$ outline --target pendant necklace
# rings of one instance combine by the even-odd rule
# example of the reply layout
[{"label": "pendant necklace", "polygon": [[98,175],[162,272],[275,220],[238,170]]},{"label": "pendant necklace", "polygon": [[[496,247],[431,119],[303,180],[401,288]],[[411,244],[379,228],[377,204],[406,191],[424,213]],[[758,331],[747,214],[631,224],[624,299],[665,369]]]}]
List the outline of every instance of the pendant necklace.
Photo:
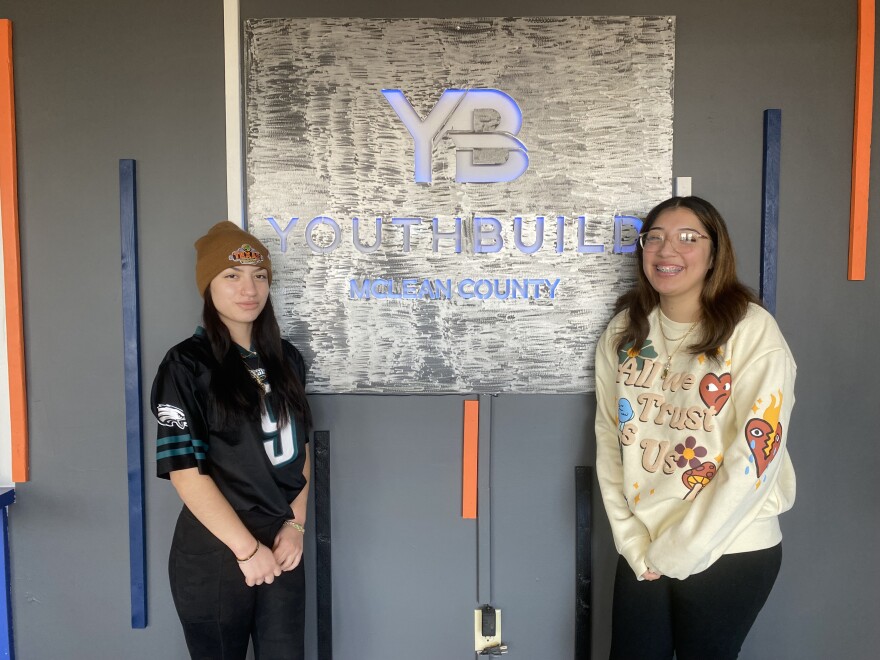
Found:
[{"label": "pendant necklace", "polygon": [[250,359],[256,359],[257,368],[251,369],[246,362],[245,366],[253,380],[256,382],[261,391],[261,396],[265,395],[268,391],[266,374],[264,369],[259,366],[259,357],[257,352],[242,348],[244,347],[239,346],[239,350],[242,360],[245,362]]},{"label": "pendant necklace", "polygon": [[248,369],[249,372],[254,381],[256,382],[259,387],[261,391],[261,395],[264,395],[268,393],[268,389],[266,380],[265,372],[259,373],[255,370]]},{"label": "pendant necklace", "polygon": [[[664,349],[668,356],[663,368],[660,378],[665,381],[669,373],[672,359],[683,345],[689,335],[698,323],[698,321],[694,322],[687,331],[680,339],[672,339],[667,337],[663,329],[662,320],[658,319],[660,329],[664,342]],[[667,341],[680,341],[673,352],[670,353],[668,348]]]}]

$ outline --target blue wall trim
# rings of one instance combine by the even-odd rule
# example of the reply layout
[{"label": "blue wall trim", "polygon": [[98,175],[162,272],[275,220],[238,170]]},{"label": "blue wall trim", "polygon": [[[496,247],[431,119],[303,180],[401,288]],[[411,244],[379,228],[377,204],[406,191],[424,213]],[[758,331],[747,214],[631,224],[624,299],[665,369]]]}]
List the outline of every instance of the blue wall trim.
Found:
[{"label": "blue wall trim", "polygon": [[781,156],[781,109],[766,109],[763,116],[763,164],[762,187],[762,218],[760,296],[767,309],[775,316],[776,308],[776,293],[778,250],[778,230]]},{"label": "blue wall trim", "polygon": [[136,180],[136,162],[131,159],[120,159],[119,164],[120,190],[120,220],[122,275],[122,287],[126,438],[128,474],[131,604],[132,628],[145,628],[147,624],[146,564],[143,459],[141,365],[140,349],[137,241]]},{"label": "blue wall trim", "polygon": [[2,528],[0,532],[0,553],[2,553],[3,566],[0,575],[2,581],[0,599],[0,658],[14,660],[14,647],[11,592],[11,573],[8,530],[8,514],[7,507],[15,502],[15,491],[12,487],[0,490],[0,513]]}]

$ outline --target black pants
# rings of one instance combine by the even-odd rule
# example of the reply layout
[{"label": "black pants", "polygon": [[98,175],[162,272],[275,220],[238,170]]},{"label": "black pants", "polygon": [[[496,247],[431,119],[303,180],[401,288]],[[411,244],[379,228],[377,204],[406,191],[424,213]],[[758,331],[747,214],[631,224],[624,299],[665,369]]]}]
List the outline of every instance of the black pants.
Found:
[{"label": "black pants", "polygon": [[619,557],[615,581],[612,629],[611,660],[669,660],[675,652],[676,660],[721,660],[737,658],[742,644],[768,597],[780,569],[782,549],[780,544],[765,550],[725,555],[706,570],[682,580],[663,577],[654,581],[638,581],[626,561]]},{"label": "black pants", "polygon": [[[248,587],[232,552],[207,530],[185,507],[179,516],[173,539],[169,560],[169,572],[172,595],[184,632],[189,653],[194,660],[245,660],[249,638],[253,638],[256,659],[265,660],[302,660],[304,656],[305,582],[303,565],[276,578],[272,584]],[[274,524],[266,528],[251,530],[261,542],[271,548],[279,524]]]}]

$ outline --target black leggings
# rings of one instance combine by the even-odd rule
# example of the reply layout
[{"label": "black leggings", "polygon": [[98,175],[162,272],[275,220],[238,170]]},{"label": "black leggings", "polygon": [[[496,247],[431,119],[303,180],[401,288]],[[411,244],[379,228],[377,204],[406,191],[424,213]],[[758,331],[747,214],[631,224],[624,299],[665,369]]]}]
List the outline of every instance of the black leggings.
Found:
[{"label": "black leggings", "polygon": [[[194,660],[245,660],[249,638],[253,637],[256,658],[263,660],[300,660],[304,659],[305,580],[302,562],[294,571],[284,572],[271,583],[249,588],[232,552],[206,529],[185,507],[179,516],[173,539],[169,560],[169,573],[172,595],[184,632],[189,653]],[[271,548],[278,525],[252,531],[261,543]]]},{"label": "black leggings", "polygon": [[704,571],[682,580],[662,577],[654,581],[638,581],[628,563],[621,557],[618,562],[614,591],[611,660],[669,660],[675,652],[676,660],[723,660],[737,658],[742,644],[768,597],[780,569],[782,549],[780,544],[770,549],[725,555]]}]

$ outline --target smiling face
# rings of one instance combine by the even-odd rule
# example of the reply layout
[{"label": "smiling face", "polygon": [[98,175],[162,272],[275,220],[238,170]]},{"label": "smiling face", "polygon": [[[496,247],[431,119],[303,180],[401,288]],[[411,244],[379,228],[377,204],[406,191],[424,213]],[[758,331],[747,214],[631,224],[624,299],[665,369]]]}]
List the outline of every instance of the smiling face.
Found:
[{"label": "smiling face", "polygon": [[210,293],[213,304],[223,322],[227,326],[234,341],[249,349],[252,324],[264,308],[269,294],[269,282],[267,270],[258,266],[242,265],[228,268],[214,277],[210,284]]},{"label": "smiling face", "polygon": [[683,231],[694,231],[704,236],[708,236],[708,231],[696,214],[686,207],[669,208],[661,213],[650,227],[650,231],[660,231],[667,237],[656,251],[643,251],[642,256],[643,271],[649,283],[659,295],[662,309],[672,319],[678,321],[689,321],[698,319],[700,308],[700,297],[706,277],[712,266],[712,241],[700,239],[689,251],[676,251],[675,242],[667,238]]}]

